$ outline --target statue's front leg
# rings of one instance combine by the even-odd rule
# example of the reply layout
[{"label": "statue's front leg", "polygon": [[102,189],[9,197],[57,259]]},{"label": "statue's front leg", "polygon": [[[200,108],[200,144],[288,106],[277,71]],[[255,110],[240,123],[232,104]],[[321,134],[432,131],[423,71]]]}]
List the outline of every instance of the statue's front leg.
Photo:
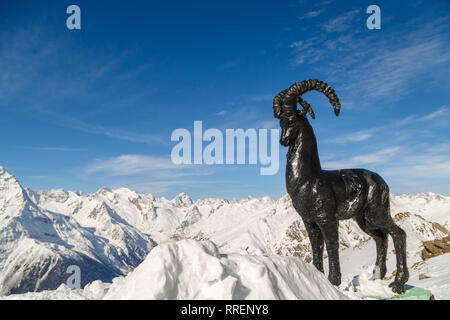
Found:
[{"label": "statue's front leg", "polygon": [[323,260],[324,240],[321,231],[317,224],[304,222],[305,228],[306,228],[311,245],[312,249],[313,260],[313,264],[319,271],[324,272],[323,265]]},{"label": "statue's front leg", "polygon": [[332,284],[337,286],[341,284],[341,277],[339,257],[339,244],[338,225],[338,221],[333,219],[324,221],[320,226],[325,242],[327,250],[328,255],[329,267],[329,274],[328,279]]}]

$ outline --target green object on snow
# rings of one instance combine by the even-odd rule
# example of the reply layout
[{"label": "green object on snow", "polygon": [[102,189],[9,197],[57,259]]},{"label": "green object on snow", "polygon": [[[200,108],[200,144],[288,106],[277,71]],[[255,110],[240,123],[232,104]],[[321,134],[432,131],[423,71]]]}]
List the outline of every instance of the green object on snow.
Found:
[{"label": "green object on snow", "polygon": [[392,297],[385,299],[388,300],[430,300],[432,296],[432,295],[431,291],[422,288],[416,287],[409,285],[405,285],[405,293]]},{"label": "green object on snow", "polygon": [[432,295],[431,291],[422,288],[416,287],[409,285],[405,285],[405,293],[391,297],[387,298],[377,297],[371,297],[376,299],[385,300],[430,300],[432,299]]}]

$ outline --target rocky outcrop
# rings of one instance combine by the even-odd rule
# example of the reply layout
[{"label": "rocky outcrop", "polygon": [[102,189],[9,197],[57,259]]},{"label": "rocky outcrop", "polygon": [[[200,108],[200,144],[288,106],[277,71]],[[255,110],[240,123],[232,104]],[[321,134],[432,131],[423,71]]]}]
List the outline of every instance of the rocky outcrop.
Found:
[{"label": "rocky outcrop", "polygon": [[450,252],[450,236],[447,236],[447,237],[430,241],[423,242],[423,247],[424,247],[421,253],[421,256],[423,260],[425,260]]}]

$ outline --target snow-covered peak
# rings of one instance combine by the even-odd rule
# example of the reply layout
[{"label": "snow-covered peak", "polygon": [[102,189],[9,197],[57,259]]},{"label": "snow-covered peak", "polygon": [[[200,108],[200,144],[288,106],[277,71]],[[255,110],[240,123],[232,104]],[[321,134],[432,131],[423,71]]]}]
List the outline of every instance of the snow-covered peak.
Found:
[{"label": "snow-covered peak", "polygon": [[1,167],[0,174],[0,217],[6,218],[18,215],[26,205],[27,197],[22,187],[15,177],[7,172],[3,167]]},{"label": "snow-covered peak", "polygon": [[183,207],[191,206],[193,203],[192,199],[185,193],[183,192],[179,194],[172,199],[172,203],[173,203],[177,206],[185,206]]},{"label": "snow-covered peak", "polygon": [[138,198],[139,196],[139,194],[135,191],[128,188],[122,187],[121,188],[115,189],[114,188],[111,192],[122,195],[129,198]]},{"label": "snow-covered peak", "polygon": [[391,211],[392,215],[402,212],[410,212],[418,214],[427,219],[441,224],[449,228],[450,226],[450,196],[444,196],[430,192],[424,193],[413,195],[408,195],[404,194],[399,196],[391,195]]},{"label": "snow-covered peak", "polygon": [[111,189],[108,188],[104,186],[100,188],[96,193],[97,194],[102,194],[104,195],[108,193],[111,193]]},{"label": "snow-covered peak", "polygon": [[8,173],[4,168],[0,166],[0,183],[10,180],[13,180],[17,182],[17,181],[14,176]]}]

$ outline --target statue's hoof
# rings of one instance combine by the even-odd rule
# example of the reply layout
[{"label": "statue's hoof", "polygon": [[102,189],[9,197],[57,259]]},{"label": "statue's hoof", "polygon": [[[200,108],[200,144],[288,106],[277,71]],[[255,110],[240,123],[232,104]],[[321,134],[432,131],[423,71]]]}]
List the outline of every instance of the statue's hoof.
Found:
[{"label": "statue's hoof", "polygon": [[331,284],[337,286],[339,286],[341,283],[341,277],[339,276],[329,276],[328,278]]},{"label": "statue's hoof", "polygon": [[404,284],[396,281],[393,282],[389,284],[389,285],[394,293],[401,294],[405,292],[404,288]]}]

